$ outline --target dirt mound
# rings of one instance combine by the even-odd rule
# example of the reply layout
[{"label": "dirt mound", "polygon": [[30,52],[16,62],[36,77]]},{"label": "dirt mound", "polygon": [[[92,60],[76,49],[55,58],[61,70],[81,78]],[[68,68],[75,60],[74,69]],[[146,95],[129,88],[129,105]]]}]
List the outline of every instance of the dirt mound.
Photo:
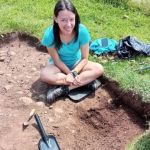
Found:
[{"label": "dirt mound", "polygon": [[[148,105],[141,103],[136,112],[131,109],[122,104],[128,102],[125,97],[118,95],[122,92],[115,88],[119,85],[107,81],[109,80],[103,78],[103,86],[94,93],[85,99],[85,100],[78,103],[74,103],[67,98],[60,98],[57,102],[50,106],[45,102],[48,85],[39,80],[40,69],[45,65],[49,56],[47,54],[45,48],[40,46],[38,39],[24,33],[9,33],[11,34],[0,35],[0,89],[0,140],[0,149],[5,150],[37,150],[39,146],[37,146],[40,136],[36,127],[34,119],[31,119],[28,127],[23,130],[23,122],[27,121],[30,113],[33,108],[39,115],[47,133],[51,133],[55,135],[62,150],[115,150],[123,150],[125,146],[131,139],[144,132],[145,128],[145,123],[141,116],[137,115],[138,112],[148,115],[150,110]],[[111,102],[115,99],[114,103]]]}]

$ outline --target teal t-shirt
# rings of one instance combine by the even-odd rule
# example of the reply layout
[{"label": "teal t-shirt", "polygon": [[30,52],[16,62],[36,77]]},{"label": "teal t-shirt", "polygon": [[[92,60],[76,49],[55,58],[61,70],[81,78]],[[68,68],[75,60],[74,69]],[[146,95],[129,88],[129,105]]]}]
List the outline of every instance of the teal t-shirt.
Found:
[{"label": "teal t-shirt", "polygon": [[[62,62],[63,62],[70,68],[72,68],[76,62],[80,61],[81,59],[81,52],[80,47],[86,44],[90,41],[91,38],[89,32],[86,27],[82,24],[79,24],[79,34],[77,40],[73,39],[69,44],[67,44],[63,42],[62,41],[62,45],[61,47],[58,51],[58,54]],[[41,44],[47,47],[47,48],[51,48],[54,47],[54,39],[53,30],[53,26],[51,26],[47,28],[44,34],[43,38],[41,42]],[[50,61],[53,61],[51,58]]]}]

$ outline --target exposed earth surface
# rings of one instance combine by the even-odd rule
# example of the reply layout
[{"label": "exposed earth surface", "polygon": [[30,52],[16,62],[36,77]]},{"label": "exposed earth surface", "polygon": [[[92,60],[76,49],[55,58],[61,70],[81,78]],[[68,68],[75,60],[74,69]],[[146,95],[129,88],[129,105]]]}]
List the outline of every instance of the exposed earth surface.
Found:
[{"label": "exposed earth surface", "polygon": [[[126,145],[137,136],[145,131],[145,123],[141,117],[141,116],[129,107],[120,103],[116,105],[112,102],[114,98],[112,88],[109,90],[110,83],[104,81],[101,87],[81,102],[75,103],[67,97],[63,97],[50,106],[46,101],[46,93],[48,88],[47,84],[40,81],[39,78],[41,68],[45,66],[48,58],[48,54],[37,49],[35,46],[38,41],[34,38],[29,37],[25,35],[18,35],[18,33],[10,33],[12,34],[1,35],[0,40],[0,107],[0,150],[37,150],[40,137],[34,118],[34,117],[29,120],[29,116],[33,110],[39,115],[43,125],[47,134],[53,134],[56,138],[59,145],[62,150],[124,150]],[[22,125],[28,121],[28,125],[24,126]]]}]

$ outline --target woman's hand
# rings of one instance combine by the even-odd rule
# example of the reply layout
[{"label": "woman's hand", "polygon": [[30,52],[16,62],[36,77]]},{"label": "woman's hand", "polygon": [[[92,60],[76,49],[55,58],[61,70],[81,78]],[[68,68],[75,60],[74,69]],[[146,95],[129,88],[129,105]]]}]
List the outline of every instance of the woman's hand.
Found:
[{"label": "woman's hand", "polygon": [[68,75],[67,73],[66,82],[69,84],[73,84],[74,80],[74,78],[72,74],[70,72]]},{"label": "woman's hand", "polygon": [[76,77],[72,77],[74,76],[70,73],[69,73],[66,78],[66,82],[69,84],[72,84],[78,86],[82,84],[81,79],[80,81],[80,76],[78,74]]},{"label": "woman's hand", "polygon": [[80,77],[80,75],[77,75],[74,79],[73,84],[76,85],[81,85],[82,83]]}]

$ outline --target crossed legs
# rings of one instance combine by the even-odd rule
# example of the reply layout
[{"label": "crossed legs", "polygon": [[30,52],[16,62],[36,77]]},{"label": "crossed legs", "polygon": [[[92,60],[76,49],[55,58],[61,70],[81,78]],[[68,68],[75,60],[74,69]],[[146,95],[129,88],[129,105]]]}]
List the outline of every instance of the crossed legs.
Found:
[{"label": "crossed legs", "polygon": [[79,74],[81,82],[81,84],[79,85],[69,85],[68,84],[66,81],[66,74],[62,73],[55,65],[51,64],[46,67],[42,69],[40,76],[41,80],[51,85],[64,85],[68,85],[68,86],[70,91],[71,90],[77,88],[77,87],[85,85],[89,83],[97,78],[103,74],[104,70],[102,66],[98,63],[93,62],[89,61],[87,62],[89,63],[87,63]]}]

